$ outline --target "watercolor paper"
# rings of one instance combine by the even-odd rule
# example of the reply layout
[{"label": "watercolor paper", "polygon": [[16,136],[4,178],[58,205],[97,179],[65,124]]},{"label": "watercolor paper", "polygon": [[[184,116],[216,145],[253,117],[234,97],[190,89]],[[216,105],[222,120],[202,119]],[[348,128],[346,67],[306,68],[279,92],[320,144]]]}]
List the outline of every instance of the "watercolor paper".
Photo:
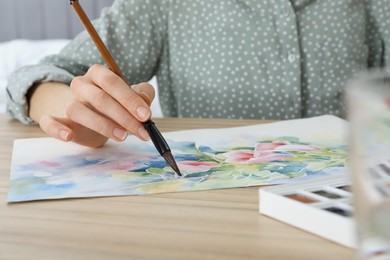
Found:
[{"label": "watercolor paper", "polygon": [[8,198],[8,202],[66,198],[129,195],[135,195],[252,186],[284,183],[343,173],[347,157],[347,148],[345,138],[347,124],[344,120],[331,116],[322,116],[313,118],[284,121],[269,124],[219,129],[205,129],[164,133],[165,138],[169,144],[180,169],[184,176],[179,178],[158,153],[151,142],[143,142],[132,136],[122,143],[110,141],[102,148],[92,149],[70,143],[66,143],[50,138],[15,139],[12,160]]}]

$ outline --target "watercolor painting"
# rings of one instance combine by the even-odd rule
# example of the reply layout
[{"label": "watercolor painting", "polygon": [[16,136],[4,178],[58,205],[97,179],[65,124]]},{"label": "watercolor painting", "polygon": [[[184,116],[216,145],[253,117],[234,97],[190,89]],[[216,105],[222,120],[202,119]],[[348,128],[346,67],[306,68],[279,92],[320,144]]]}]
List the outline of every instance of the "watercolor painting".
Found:
[{"label": "watercolor painting", "polygon": [[142,142],[132,136],[122,143],[110,142],[102,148],[92,149],[69,143],[64,143],[51,138],[20,139],[15,141],[11,169],[8,202],[13,202],[49,199],[129,195],[140,195],[169,192],[174,192],[229,188],[286,183],[335,174],[344,173],[348,148],[342,137],[345,126],[344,120],[329,116],[315,118],[286,121],[264,125],[219,129],[207,129],[164,133],[183,176],[178,177],[158,153],[150,142]]}]

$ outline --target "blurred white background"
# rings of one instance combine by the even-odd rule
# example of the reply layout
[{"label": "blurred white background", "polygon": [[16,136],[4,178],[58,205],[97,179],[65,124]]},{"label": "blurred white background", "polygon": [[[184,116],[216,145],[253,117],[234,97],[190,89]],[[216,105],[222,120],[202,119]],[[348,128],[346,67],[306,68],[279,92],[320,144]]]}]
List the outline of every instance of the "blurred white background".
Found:
[{"label": "blurred white background", "polygon": [[[70,40],[62,39],[57,39],[53,40],[13,40],[5,42],[0,42],[0,113],[5,113],[6,89],[7,79],[12,72],[23,66],[37,63],[41,58],[47,55],[58,53],[60,49],[67,44]],[[162,117],[162,114],[158,99],[158,93],[156,94],[156,98],[153,102],[151,107],[152,109],[153,117]],[[157,92],[157,83],[154,77],[150,82],[155,88]]]}]

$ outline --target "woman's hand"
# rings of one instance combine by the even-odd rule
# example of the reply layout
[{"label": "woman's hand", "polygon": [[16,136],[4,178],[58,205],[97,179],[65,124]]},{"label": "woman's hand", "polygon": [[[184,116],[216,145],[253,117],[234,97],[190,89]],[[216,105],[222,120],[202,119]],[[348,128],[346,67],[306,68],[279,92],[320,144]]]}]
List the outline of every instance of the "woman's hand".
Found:
[{"label": "woman's hand", "polygon": [[150,105],[155,95],[153,86],[147,83],[143,83],[130,87],[121,78],[107,68],[101,65],[93,65],[84,76],[76,77],[71,83],[70,87],[60,83],[50,82],[39,85],[33,92],[30,99],[30,117],[39,123],[42,130],[51,136],[64,141],[71,141],[90,147],[100,147],[110,138],[121,142],[127,137],[128,131],[146,141],[149,137],[142,123],[148,120],[151,115]]}]

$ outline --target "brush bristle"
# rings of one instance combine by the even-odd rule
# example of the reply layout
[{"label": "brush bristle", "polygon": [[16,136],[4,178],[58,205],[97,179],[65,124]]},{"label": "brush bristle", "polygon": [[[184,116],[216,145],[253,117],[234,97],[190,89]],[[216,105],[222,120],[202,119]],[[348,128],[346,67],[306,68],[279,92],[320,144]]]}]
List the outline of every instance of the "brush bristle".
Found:
[{"label": "brush bristle", "polygon": [[168,151],[163,154],[163,156],[164,158],[176,173],[180,176],[182,176],[182,175],[171,153],[171,152]]}]

